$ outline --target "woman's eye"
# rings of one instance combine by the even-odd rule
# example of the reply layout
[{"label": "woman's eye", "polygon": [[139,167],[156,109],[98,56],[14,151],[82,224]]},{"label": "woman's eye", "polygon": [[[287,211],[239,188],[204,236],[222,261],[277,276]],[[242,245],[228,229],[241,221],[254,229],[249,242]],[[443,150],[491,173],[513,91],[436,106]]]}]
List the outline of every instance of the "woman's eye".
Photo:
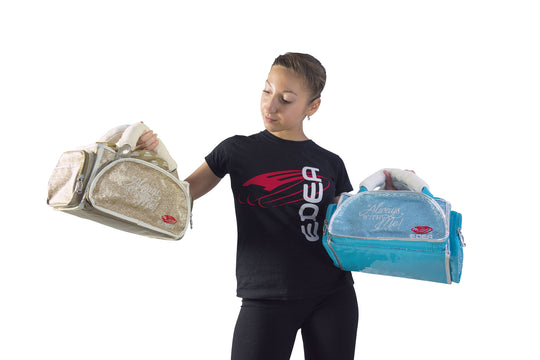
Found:
[{"label": "woman's eye", "polygon": [[[281,97],[279,100],[280,102],[284,104],[288,104],[292,103],[292,101],[285,99],[287,98]],[[264,89],[262,92],[263,92],[263,95],[272,95],[272,94],[271,90]]]}]

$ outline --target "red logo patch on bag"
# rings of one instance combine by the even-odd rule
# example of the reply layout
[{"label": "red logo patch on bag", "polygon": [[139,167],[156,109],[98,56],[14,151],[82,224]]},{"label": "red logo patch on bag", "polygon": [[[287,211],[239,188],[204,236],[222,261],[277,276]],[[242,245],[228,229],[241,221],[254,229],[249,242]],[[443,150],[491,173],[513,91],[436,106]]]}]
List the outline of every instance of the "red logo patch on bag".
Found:
[{"label": "red logo patch on bag", "polygon": [[164,215],[160,218],[162,218],[163,222],[170,224],[176,224],[177,222],[177,220],[172,216],[168,215]]},{"label": "red logo patch on bag", "polygon": [[411,229],[414,233],[419,234],[425,234],[429,233],[434,230],[431,227],[427,226],[416,226]]}]

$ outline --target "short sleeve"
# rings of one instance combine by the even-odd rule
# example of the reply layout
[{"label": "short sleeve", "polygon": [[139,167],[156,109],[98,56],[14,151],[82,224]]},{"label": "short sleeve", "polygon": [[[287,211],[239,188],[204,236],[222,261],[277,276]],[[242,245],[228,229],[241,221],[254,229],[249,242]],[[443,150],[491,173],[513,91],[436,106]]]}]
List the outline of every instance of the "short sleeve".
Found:
[{"label": "short sleeve", "polygon": [[229,158],[230,150],[229,152],[230,143],[231,139],[230,138],[223,141],[217,146],[213,150],[212,152],[205,157],[206,162],[215,175],[222,179],[229,171],[229,165],[230,163]]},{"label": "short sleeve", "polygon": [[338,163],[337,173],[338,175],[336,179],[336,185],[335,183],[336,192],[335,196],[337,196],[343,193],[349,192],[353,190],[345,165],[342,159],[338,157],[337,165]]}]

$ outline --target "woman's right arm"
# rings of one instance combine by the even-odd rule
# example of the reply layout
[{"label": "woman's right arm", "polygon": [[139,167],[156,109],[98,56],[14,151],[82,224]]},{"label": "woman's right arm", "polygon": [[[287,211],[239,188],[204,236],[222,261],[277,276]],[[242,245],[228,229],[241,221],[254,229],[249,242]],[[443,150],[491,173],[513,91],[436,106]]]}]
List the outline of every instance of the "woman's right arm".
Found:
[{"label": "woman's right arm", "polygon": [[[205,162],[187,178],[184,180],[190,184],[190,193],[193,200],[201,197],[215,187],[221,179],[215,175],[206,162]],[[152,150],[156,148],[159,142],[156,134],[155,134],[150,130],[143,133],[138,140],[135,150]],[[178,178],[176,170],[172,174]]]},{"label": "woman's right arm", "polygon": [[221,178],[215,175],[206,162],[204,162],[201,166],[184,180],[190,184],[189,186],[192,199],[195,200],[199,198],[211,190],[220,182]]}]

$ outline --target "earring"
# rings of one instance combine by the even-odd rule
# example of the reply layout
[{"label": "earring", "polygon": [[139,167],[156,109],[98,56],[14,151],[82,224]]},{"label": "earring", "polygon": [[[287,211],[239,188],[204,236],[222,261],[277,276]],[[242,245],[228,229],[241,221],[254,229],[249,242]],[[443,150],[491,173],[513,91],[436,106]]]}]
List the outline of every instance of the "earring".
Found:
[{"label": "earring", "polygon": [[310,116],[308,114],[307,118],[309,122],[310,119]]}]

